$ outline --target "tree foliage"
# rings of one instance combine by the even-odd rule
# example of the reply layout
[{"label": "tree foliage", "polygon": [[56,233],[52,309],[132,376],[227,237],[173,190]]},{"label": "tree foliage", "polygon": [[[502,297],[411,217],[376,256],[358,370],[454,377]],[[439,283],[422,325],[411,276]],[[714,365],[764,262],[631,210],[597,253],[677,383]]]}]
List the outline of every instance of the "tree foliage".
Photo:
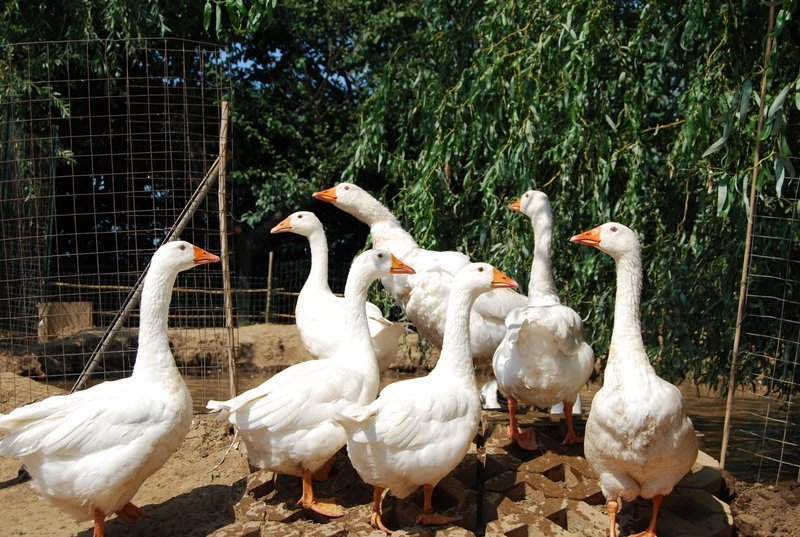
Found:
[{"label": "tree foliage", "polygon": [[[748,88],[759,83],[769,10],[752,2],[590,2],[511,2],[422,3],[377,23],[416,29],[387,48],[386,61],[374,75],[374,89],[361,114],[361,137],[345,177],[356,178],[364,169],[377,168],[388,184],[387,197],[416,238],[426,247],[459,249],[494,262],[525,282],[530,264],[530,225],[504,208],[509,201],[531,187],[545,191],[552,199],[556,220],[553,267],[565,300],[583,314],[597,350],[602,353],[610,338],[614,265],[604,256],[576,248],[567,241],[571,235],[612,219],[638,230],[644,245],[646,276],[643,311],[646,343],[654,350],[658,372],[670,379],[690,377],[717,387],[724,381],[732,340],[747,215],[746,194],[752,163],[758,102]],[[774,59],[767,99],[775,105],[775,118],[790,108],[779,92],[797,86],[798,50],[789,39]],[[785,168],[791,148],[786,138],[779,140],[774,131],[761,137],[771,148],[770,160],[783,158]],[[774,192],[773,166],[766,166],[760,180]],[[779,13],[784,24],[796,6],[787,2]],[[785,24],[775,27],[779,40],[788,31]],[[721,130],[731,133],[723,142],[715,144]]]},{"label": "tree foliage", "polygon": [[[752,88],[760,86],[769,8],[746,0],[723,2],[554,2],[462,2],[390,2],[349,32],[353,51],[366,68],[368,96],[359,110],[358,140],[353,148],[341,147],[343,160],[350,158],[342,177],[374,187],[424,247],[464,250],[475,258],[487,259],[526,282],[531,252],[529,223],[506,210],[506,204],[531,186],[550,195],[555,213],[555,271],[565,301],[580,310],[600,354],[609,342],[613,288],[613,266],[608,258],[570,245],[568,236],[613,218],[637,230],[644,245],[646,276],[643,310],[645,340],[654,352],[659,373],[673,380],[688,377],[716,387],[725,383],[734,326],[747,214],[747,201],[760,100]],[[761,138],[765,148],[759,187],[772,196],[791,167],[792,140],[784,135],[787,115],[796,112],[798,46],[787,22],[796,10],[795,2],[782,3],[774,33],[778,43],[767,78],[768,123]],[[274,193],[261,202],[275,204]],[[318,179],[330,179],[328,169]]]}]

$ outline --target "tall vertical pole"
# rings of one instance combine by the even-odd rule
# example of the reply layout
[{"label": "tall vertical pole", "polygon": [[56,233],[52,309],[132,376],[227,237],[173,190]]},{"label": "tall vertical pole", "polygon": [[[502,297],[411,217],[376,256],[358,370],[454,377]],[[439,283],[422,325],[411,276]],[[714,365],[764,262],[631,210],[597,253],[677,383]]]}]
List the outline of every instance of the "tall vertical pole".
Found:
[{"label": "tall vertical pole", "polygon": [[756,136],[756,142],[749,197],[749,210],[741,275],[737,315],[732,353],[727,396],[721,443],[720,464],[721,469],[725,466],[730,430],[730,421],[732,410],[736,378],[736,368],[741,336],[742,324],[744,318],[752,243],[753,228],[757,198],[757,181],[760,168],[760,141],[763,128],[765,103],[769,62],[772,54],[774,21],[775,21],[775,4],[771,3],[770,8],[762,78],[760,92],[760,100]]},{"label": "tall vertical pole", "polygon": [[223,288],[227,350],[227,357],[229,376],[229,385],[230,397],[234,397],[237,393],[236,386],[236,372],[233,309],[230,267],[230,254],[228,246],[227,199],[227,147],[229,127],[229,102],[223,101],[221,105],[221,117],[219,147],[219,156],[220,160],[218,190],[219,220],[223,282]]}]

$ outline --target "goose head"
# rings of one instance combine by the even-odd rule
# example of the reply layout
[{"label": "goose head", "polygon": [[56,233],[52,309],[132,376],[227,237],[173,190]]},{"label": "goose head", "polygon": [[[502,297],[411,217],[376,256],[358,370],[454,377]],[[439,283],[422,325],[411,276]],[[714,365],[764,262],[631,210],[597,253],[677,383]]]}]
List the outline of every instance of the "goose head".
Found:
[{"label": "goose head", "polygon": [[392,274],[415,274],[414,269],[404,263],[388,251],[380,249],[370,249],[360,254],[354,259],[351,271],[356,268],[363,271],[365,275],[371,279],[375,279]]},{"label": "goose head", "polygon": [[303,236],[308,237],[315,232],[323,229],[322,224],[316,215],[309,211],[297,211],[288,216],[270,230],[271,234],[283,233],[288,232],[297,234]]},{"label": "goose head", "polygon": [[185,241],[176,240],[165,243],[155,252],[151,260],[151,269],[168,272],[172,272],[177,273],[191,268],[197,265],[213,263],[221,261],[219,257],[204,250]]},{"label": "goose head", "polygon": [[626,226],[617,222],[608,222],[582,233],[571,237],[571,242],[595,247],[609,255],[617,261],[624,256],[632,254],[639,254],[640,248],[639,240],[635,232]]},{"label": "goose head", "polygon": [[346,182],[342,182],[328,189],[313,193],[312,197],[318,200],[323,201],[339,206],[352,206],[358,203],[359,198],[363,199],[366,196],[372,197],[360,187],[354,184]]},{"label": "goose head", "polygon": [[545,193],[535,190],[527,190],[521,197],[510,204],[508,208],[512,211],[517,212],[521,212],[533,220],[535,220],[538,214],[551,214],[551,211],[549,199]]},{"label": "goose head", "polygon": [[456,275],[453,283],[453,287],[463,288],[472,290],[475,295],[497,288],[516,288],[518,285],[515,281],[498,269],[490,264],[482,262],[476,262],[463,266]]}]

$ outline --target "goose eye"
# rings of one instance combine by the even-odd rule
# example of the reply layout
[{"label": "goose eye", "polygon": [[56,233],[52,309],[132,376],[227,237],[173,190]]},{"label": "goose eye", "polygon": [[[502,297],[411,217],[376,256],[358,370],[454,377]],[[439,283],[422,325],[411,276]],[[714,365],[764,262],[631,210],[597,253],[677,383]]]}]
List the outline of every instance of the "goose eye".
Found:
[{"label": "goose eye", "polygon": [[180,245],[179,246],[180,250],[184,250],[186,249],[186,245],[182,244]]},{"label": "goose eye", "polygon": [[478,270],[479,272],[483,272],[485,270],[484,267],[479,267]]},{"label": "goose eye", "polygon": [[610,231],[615,232],[617,231],[617,227],[616,226],[612,226],[610,229]]},{"label": "goose eye", "polygon": [[349,190],[349,186],[344,186],[344,190]]},{"label": "goose eye", "polygon": [[302,219],[303,217],[303,215],[297,215],[297,216],[298,219]]},{"label": "goose eye", "polygon": [[379,259],[383,259],[384,255],[383,253],[378,253],[378,255],[377,255]]}]

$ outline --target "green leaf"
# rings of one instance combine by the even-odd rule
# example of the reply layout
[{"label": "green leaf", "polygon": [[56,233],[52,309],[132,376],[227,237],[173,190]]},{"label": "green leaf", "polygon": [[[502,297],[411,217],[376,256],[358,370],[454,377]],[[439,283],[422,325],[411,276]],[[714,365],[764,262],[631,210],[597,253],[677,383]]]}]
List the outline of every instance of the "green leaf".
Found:
[{"label": "green leaf", "polygon": [[767,114],[767,118],[770,119],[776,114],[778,110],[781,110],[784,104],[790,90],[791,85],[786,85],[779,94],[770,106]]},{"label": "green leaf", "polygon": [[724,217],[727,213],[726,205],[728,194],[728,189],[726,185],[717,185],[717,216]]},{"label": "green leaf", "polygon": [[747,115],[747,110],[749,106],[750,98],[752,94],[752,82],[748,79],[745,83],[743,87],[742,93],[742,97],[740,103],[739,115],[738,116],[740,121],[743,123]]},{"label": "green leaf", "polygon": [[800,78],[798,78],[795,83],[795,107],[800,110]]},{"label": "green leaf", "polygon": [[611,127],[614,132],[617,132],[617,126],[612,119],[608,114],[604,114],[604,118],[607,124]]},{"label": "green leaf", "polygon": [[207,32],[210,27],[210,24],[212,9],[211,1],[207,0],[204,6],[203,23],[204,28]]},{"label": "green leaf", "polygon": [[731,126],[729,121],[724,128],[723,135],[717,140],[708,148],[705,151],[701,156],[701,158],[705,158],[721,149],[725,144],[730,136],[731,130]]},{"label": "green leaf", "polygon": [[775,175],[776,183],[775,188],[776,194],[778,198],[782,197],[782,190],[785,179],[786,170],[782,159],[778,157],[775,160]]}]

